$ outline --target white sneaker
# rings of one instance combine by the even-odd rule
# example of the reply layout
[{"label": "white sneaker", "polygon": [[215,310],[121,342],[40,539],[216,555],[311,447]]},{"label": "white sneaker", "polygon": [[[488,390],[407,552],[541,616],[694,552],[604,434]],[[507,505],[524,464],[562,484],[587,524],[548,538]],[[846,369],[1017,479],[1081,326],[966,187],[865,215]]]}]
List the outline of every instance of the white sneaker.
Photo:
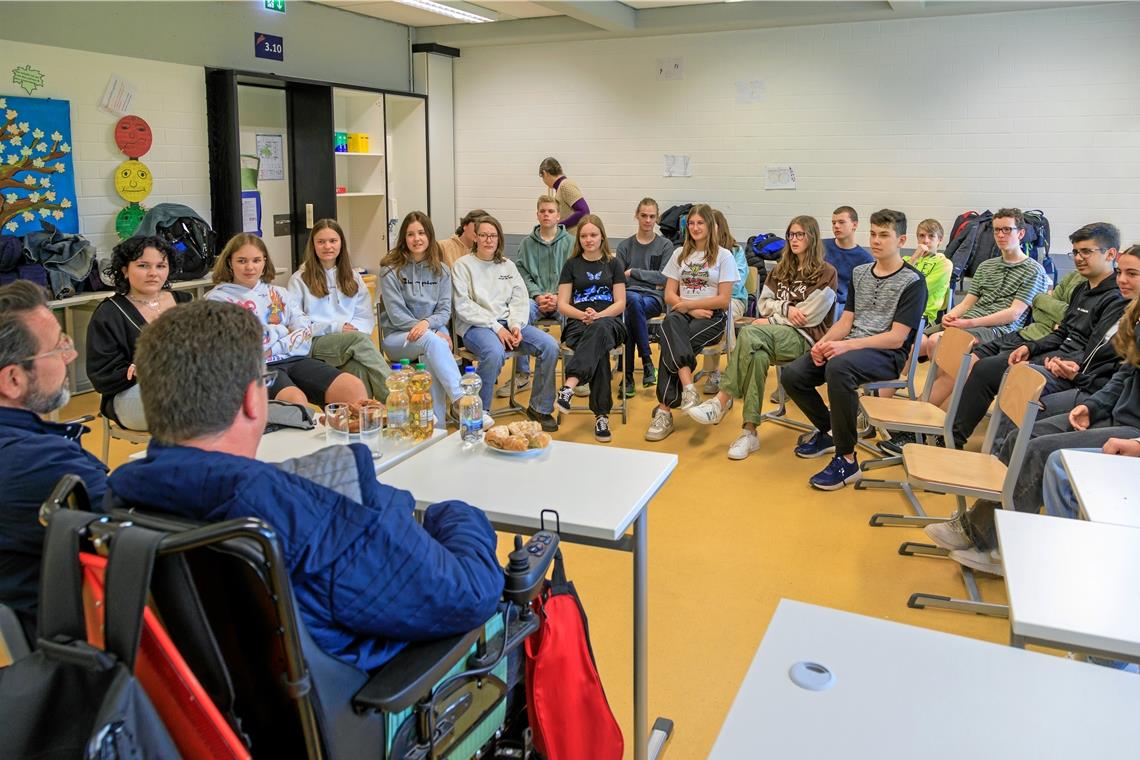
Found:
[{"label": "white sneaker", "polygon": [[650,426],[645,434],[645,440],[653,442],[661,441],[673,432],[674,428],[672,414],[668,411],[657,408],[654,412],[653,418]]},{"label": "white sneaker", "polygon": [[950,551],[968,549],[974,544],[966,534],[959,519],[955,517],[945,522],[928,524],[923,529],[925,534],[939,547]]},{"label": "white sneaker", "polygon": [[742,430],[741,434],[730,446],[728,450],[728,457],[733,460],[743,460],[750,454],[759,450],[760,445],[757,433],[747,430]]},{"label": "white sneaker", "polygon": [[686,411],[695,406],[700,402],[700,398],[696,389],[695,385],[691,384],[684,387],[682,391],[680,407],[681,411]]},{"label": "white sneaker", "polygon": [[[519,373],[515,375],[515,390],[516,394],[521,392],[529,388],[531,381],[531,375]],[[508,398],[510,395],[510,382],[508,381],[498,388],[495,394],[497,398]]]},{"label": "white sneaker", "polygon": [[720,371],[715,371],[708,374],[702,389],[704,395],[713,395],[719,391]]},{"label": "white sneaker", "polygon": [[995,550],[988,551],[974,548],[950,551],[950,558],[962,565],[976,571],[998,576],[1005,576],[999,551]]},{"label": "white sneaker", "polygon": [[712,424],[719,424],[733,404],[733,399],[729,398],[727,404],[722,406],[721,402],[715,397],[685,410],[689,417],[701,424],[709,425]]}]

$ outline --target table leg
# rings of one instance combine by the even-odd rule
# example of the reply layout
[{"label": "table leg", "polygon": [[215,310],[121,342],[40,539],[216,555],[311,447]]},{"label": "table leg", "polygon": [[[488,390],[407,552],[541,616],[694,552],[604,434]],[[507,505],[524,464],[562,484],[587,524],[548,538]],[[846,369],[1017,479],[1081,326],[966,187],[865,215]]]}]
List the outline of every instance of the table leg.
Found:
[{"label": "table leg", "polygon": [[647,544],[647,509],[643,507],[634,524],[633,535],[633,600],[634,604],[633,615],[634,638],[633,645],[634,673],[634,760],[654,760],[658,755],[671,735],[673,724],[669,719],[658,718],[648,732],[648,655],[647,568],[648,553]]}]

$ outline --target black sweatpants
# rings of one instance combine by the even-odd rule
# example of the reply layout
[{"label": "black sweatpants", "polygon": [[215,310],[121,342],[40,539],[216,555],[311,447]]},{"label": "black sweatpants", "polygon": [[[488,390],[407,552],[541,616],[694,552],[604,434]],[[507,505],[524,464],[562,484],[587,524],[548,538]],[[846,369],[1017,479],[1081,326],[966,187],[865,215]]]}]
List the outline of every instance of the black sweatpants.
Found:
[{"label": "black sweatpants", "polygon": [[[1011,352],[1007,350],[982,359],[975,363],[965,384],[954,421],[953,432],[956,448],[961,449],[984,417],[990,405],[997,395],[1003,378],[1008,368],[1008,358]],[[1042,397],[1076,388],[1072,381],[1056,377],[1036,361],[1028,365],[1046,377]]]},{"label": "black sweatpants", "polygon": [[[850,351],[828,361],[822,366],[815,365],[810,352],[784,367],[782,374],[782,383],[785,391],[819,431],[832,434],[838,456],[853,454],[857,442],[858,388],[864,383],[898,378],[906,358],[906,352],[867,348]],[[817,389],[823,383],[827,385],[830,404],[830,412]]]},{"label": "black sweatpants", "polygon": [[658,401],[670,408],[678,408],[681,398],[682,388],[678,375],[680,368],[685,367],[695,371],[697,363],[697,352],[704,347],[720,340],[724,334],[726,319],[725,312],[719,309],[709,318],[695,318],[686,313],[671,311],[666,315],[660,330],[660,369],[656,391]]},{"label": "black sweatpants", "polygon": [[562,333],[562,341],[575,352],[565,363],[564,370],[565,377],[577,377],[580,383],[588,383],[590,387],[589,408],[596,415],[608,415],[612,408],[612,371],[609,353],[626,341],[626,330],[621,317],[603,317],[589,324],[577,319],[568,319]]}]

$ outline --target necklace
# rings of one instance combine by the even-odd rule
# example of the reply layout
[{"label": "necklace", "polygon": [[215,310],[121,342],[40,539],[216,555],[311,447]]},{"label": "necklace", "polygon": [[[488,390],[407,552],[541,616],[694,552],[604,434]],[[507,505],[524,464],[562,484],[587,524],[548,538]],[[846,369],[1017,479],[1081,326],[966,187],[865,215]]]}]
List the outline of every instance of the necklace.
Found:
[{"label": "necklace", "polygon": [[146,306],[153,310],[157,310],[161,303],[161,293],[152,299],[147,299],[139,298],[129,295],[126,297],[131,301],[137,304]]}]

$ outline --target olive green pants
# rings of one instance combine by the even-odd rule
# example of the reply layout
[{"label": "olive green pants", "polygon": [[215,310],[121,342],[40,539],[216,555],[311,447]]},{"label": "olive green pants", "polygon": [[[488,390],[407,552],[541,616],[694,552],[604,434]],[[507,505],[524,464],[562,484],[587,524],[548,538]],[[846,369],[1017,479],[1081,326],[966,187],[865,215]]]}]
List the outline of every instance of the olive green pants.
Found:
[{"label": "olive green pants", "polygon": [[388,394],[386,379],[390,374],[390,370],[385,359],[369,335],[362,332],[339,332],[313,338],[310,355],[360,379],[364,384],[369,397],[381,401],[386,401]]},{"label": "olive green pants", "polygon": [[730,355],[726,369],[720,379],[719,389],[736,399],[743,399],[743,421],[759,425],[761,417],[765,383],[769,367],[773,362],[784,363],[797,359],[810,349],[810,342],[793,328],[785,325],[761,324],[751,324],[743,327],[737,335],[736,344]]}]

